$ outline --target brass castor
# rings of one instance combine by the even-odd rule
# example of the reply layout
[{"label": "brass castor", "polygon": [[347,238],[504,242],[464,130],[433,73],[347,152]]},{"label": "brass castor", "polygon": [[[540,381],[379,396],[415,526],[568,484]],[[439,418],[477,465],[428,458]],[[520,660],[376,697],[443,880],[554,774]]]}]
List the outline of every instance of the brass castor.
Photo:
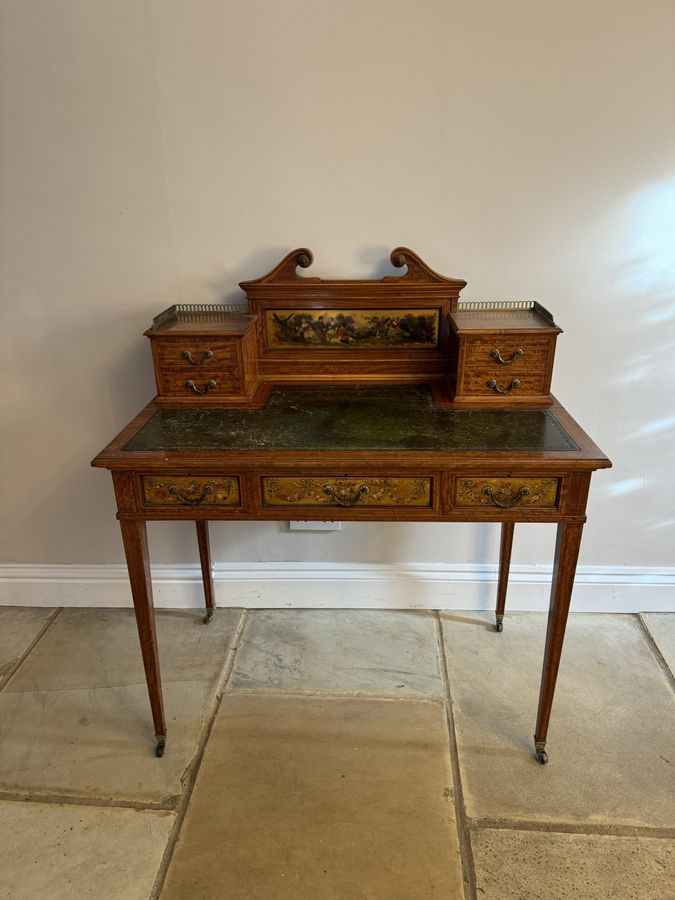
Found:
[{"label": "brass castor", "polygon": [[535,742],[535,752],[539,763],[543,765],[548,763],[548,757],[546,752],[544,748],[544,742]]},{"label": "brass castor", "polygon": [[495,627],[496,631],[500,634],[503,630],[503,622],[501,621],[497,621]]},{"label": "brass castor", "polygon": [[155,750],[155,755],[159,758],[163,757],[165,749],[165,739],[158,739]]},{"label": "brass castor", "polygon": [[207,610],[203,618],[203,624],[208,625],[212,619],[214,614],[214,610],[212,609],[207,609]]}]

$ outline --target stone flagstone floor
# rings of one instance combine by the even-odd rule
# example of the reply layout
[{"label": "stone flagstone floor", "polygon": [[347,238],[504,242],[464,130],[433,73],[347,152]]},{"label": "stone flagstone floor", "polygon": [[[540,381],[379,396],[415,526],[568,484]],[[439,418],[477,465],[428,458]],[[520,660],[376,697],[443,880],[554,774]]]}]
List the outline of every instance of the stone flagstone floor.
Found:
[{"label": "stone flagstone floor", "polygon": [[674,900],[675,890],[675,614],[571,615],[548,741],[550,763],[542,768],[531,753],[546,615],[508,614],[502,635],[494,632],[491,616],[470,612],[220,610],[207,628],[199,611],[161,611],[157,616],[169,737],[165,758],[155,759],[149,710],[133,615],[129,610],[0,608],[0,898],[113,898],[117,900],[447,900],[557,900],[616,897],[625,900]]}]

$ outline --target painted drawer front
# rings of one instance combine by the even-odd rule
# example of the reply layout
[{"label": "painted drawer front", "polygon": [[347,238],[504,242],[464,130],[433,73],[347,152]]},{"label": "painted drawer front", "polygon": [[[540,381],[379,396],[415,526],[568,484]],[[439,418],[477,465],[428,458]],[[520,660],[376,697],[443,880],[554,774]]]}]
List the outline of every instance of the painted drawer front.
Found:
[{"label": "painted drawer front", "polygon": [[473,508],[494,507],[502,509],[516,507],[557,508],[559,478],[504,477],[458,476],[455,482],[455,488],[453,506],[458,507]]},{"label": "painted drawer front", "polygon": [[148,505],[219,506],[235,507],[240,505],[239,479],[235,476],[225,477],[193,476],[144,476],[142,480],[144,501]]},{"label": "painted drawer front", "polygon": [[345,477],[323,476],[314,477],[276,476],[262,478],[262,493],[264,506],[312,506],[365,507],[431,507],[431,477]]},{"label": "painted drawer front", "polygon": [[218,369],[236,365],[237,361],[236,347],[234,341],[213,340],[188,337],[183,340],[169,340],[157,342],[157,354],[160,366],[164,368],[174,368],[189,372],[197,372],[201,369]]}]

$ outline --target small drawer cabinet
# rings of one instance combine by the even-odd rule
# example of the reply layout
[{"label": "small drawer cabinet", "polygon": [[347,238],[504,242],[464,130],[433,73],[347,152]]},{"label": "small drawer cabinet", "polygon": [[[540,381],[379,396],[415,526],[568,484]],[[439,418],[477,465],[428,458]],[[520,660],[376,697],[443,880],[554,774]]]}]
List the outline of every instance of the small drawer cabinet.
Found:
[{"label": "small drawer cabinet", "polygon": [[539,406],[551,404],[550,387],[557,334],[561,332],[548,311],[536,303],[494,304],[487,302],[466,303],[450,316],[452,357],[456,360],[456,370],[451,373],[450,382],[454,406]]},{"label": "small drawer cabinet", "polygon": [[260,386],[255,326],[256,316],[233,313],[220,306],[173,306],[155,319],[152,327],[145,332],[151,341],[157,389],[157,406],[174,407],[186,405],[210,407],[224,405],[231,406],[252,406],[255,393]]}]

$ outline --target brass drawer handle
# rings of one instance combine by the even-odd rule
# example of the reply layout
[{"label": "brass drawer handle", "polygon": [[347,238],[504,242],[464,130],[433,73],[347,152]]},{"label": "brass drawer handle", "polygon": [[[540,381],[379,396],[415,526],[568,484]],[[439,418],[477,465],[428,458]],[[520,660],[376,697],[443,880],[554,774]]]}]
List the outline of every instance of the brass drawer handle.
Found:
[{"label": "brass drawer handle", "polygon": [[203,389],[198,388],[195,384],[193,380],[189,379],[190,380],[185,381],[184,386],[189,389],[198,394],[202,395],[207,394],[209,390],[213,389],[217,387],[217,382],[212,379],[208,381]]},{"label": "brass drawer handle", "polygon": [[526,496],[530,494],[530,488],[525,485],[521,486],[516,496],[513,500],[506,502],[499,501],[494,495],[492,487],[489,485],[485,485],[482,489],[482,493],[491,500],[494,505],[501,508],[509,508],[516,505]]},{"label": "brass drawer handle", "polygon": [[496,379],[491,379],[486,382],[487,386],[496,392],[500,394],[507,394],[516,388],[519,387],[520,383],[519,379],[513,379],[508,387],[504,388],[500,388],[497,383]]},{"label": "brass drawer handle", "polygon": [[181,355],[183,359],[184,359],[193,365],[200,365],[214,356],[213,351],[209,350],[203,352],[201,358],[202,359],[194,359],[191,354],[189,350],[184,350]]},{"label": "brass drawer handle", "polygon": [[504,359],[501,354],[499,350],[495,348],[491,351],[490,355],[501,364],[506,365],[512,364],[515,360],[524,355],[524,352],[522,348],[517,348],[509,359]]},{"label": "brass drawer handle", "polygon": [[330,496],[335,503],[342,507],[350,507],[356,505],[362,497],[369,493],[368,487],[364,484],[360,485],[356,492],[351,498],[344,495],[338,495],[332,485],[327,484],[323,486],[323,491],[326,495]]},{"label": "brass drawer handle", "polygon": [[201,504],[206,498],[208,496],[212,494],[214,490],[213,486],[209,484],[205,484],[202,489],[201,496],[191,499],[181,494],[177,485],[173,484],[169,486],[169,493],[176,497],[182,504],[190,506],[196,506]]}]

